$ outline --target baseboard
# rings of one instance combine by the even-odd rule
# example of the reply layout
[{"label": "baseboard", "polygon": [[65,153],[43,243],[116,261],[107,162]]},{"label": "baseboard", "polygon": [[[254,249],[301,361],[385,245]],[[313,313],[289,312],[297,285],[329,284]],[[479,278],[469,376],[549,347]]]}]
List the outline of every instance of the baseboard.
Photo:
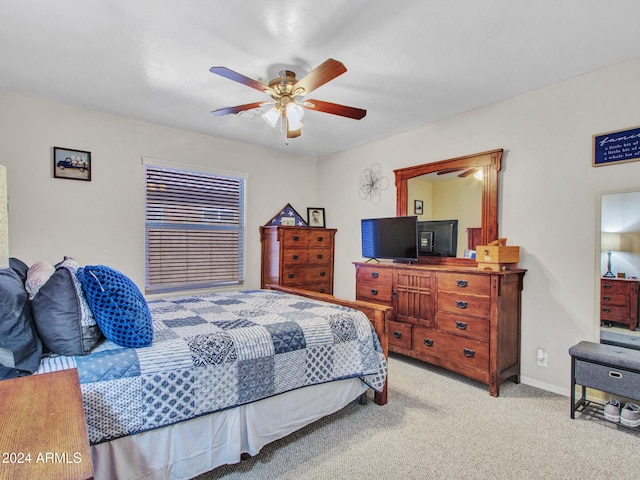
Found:
[{"label": "baseboard", "polygon": [[541,389],[547,391],[558,394],[563,396],[570,397],[570,389],[566,388],[562,388],[555,385],[549,384],[542,382],[526,377],[520,377],[521,383]]}]

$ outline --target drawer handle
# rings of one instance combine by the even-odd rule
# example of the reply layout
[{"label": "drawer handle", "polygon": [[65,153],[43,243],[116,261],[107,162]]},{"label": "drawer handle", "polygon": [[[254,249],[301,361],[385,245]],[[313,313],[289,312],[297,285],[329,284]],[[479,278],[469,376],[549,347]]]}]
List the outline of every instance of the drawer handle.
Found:
[{"label": "drawer handle", "polygon": [[317,236],[317,240],[318,242],[322,242],[324,241],[324,237],[319,236],[318,238]]},{"label": "drawer handle", "polygon": [[294,254],[293,257],[294,260],[298,260],[299,259],[299,255],[298,254]]},{"label": "drawer handle", "polygon": [[375,296],[376,295],[378,295],[378,290],[376,289],[372,289],[371,288],[370,293]]},{"label": "drawer handle", "polygon": [[605,313],[610,313],[611,311],[611,309],[609,308],[604,307],[606,308],[602,308],[602,311]]},{"label": "drawer handle", "polygon": [[617,379],[621,379],[623,376],[620,372],[614,371],[610,371],[609,374],[610,377]]},{"label": "drawer handle", "polygon": [[466,309],[468,305],[468,302],[459,300],[457,300],[456,303],[456,307],[462,309]]},{"label": "drawer handle", "polygon": [[602,300],[609,301],[611,300],[611,297],[609,296],[604,296],[603,295]]},{"label": "drawer handle", "polygon": [[461,330],[466,330],[468,325],[467,322],[457,321],[456,322],[456,328],[460,329]]},{"label": "drawer handle", "polygon": [[319,259],[323,259],[323,254],[318,254],[316,258]]},{"label": "drawer handle", "polygon": [[372,278],[377,278],[379,277],[379,273],[377,272],[372,272],[371,274]]},{"label": "drawer handle", "polygon": [[325,293],[326,289],[324,288],[320,288],[320,293]]},{"label": "drawer handle", "polygon": [[605,289],[611,289],[612,287],[612,285],[608,284],[604,284],[603,287]]},{"label": "drawer handle", "polygon": [[289,279],[293,279],[295,276],[295,274],[294,273],[290,273],[287,275]]},{"label": "drawer handle", "polygon": [[297,235],[295,235],[292,237],[293,241],[299,241],[300,237]]},{"label": "drawer handle", "polygon": [[398,339],[400,339],[402,337],[402,333],[399,331],[395,331],[395,329],[393,332],[393,336]]},{"label": "drawer handle", "polygon": [[326,275],[326,272],[322,271],[324,272],[320,272],[320,276],[323,277],[327,276]]},{"label": "drawer handle", "polygon": [[429,347],[432,347],[434,344],[434,339],[424,338],[424,344]]},{"label": "drawer handle", "polygon": [[465,348],[464,347],[463,352],[466,357],[473,358],[475,354],[475,351],[471,349]]},{"label": "drawer handle", "polygon": [[466,280],[456,280],[456,286],[462,288],[464,288],[468,286],[468,281]]}]

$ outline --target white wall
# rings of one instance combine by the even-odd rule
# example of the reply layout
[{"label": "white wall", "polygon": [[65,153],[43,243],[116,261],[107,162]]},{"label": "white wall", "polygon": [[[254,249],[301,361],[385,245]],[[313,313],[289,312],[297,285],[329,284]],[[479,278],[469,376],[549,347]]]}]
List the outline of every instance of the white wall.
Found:
[{"label": "white wall", "polygon": [[[317,199],[316,183],[308,181],[315,176],[317,160],[141,122],[12,94],[0,92],[0,163],[7,165],[9,205],[9,253],[30,265],[37,260],[59,261],[66,255],[75,257],[82,265],[107,264],[127,274],[140,288],[144,287],[145,249],[144,211],[145,180],[141,157],[147,156],[214,169],[248,173],[247,194],[247,288],[257,288],[260,284],[260,251],[259,226],[265,224],[288,203],[306,217],[306,206],[315,206]],[[92,178],[91,182],[53,178],[52,151],[54,146],[92,151]]]},{"label": "white wall", "polygon": [[[570,377],[569,347],[579,341],[598,339],[595,306],[599,258],[596,254],[596,218],[598,193],[640,187],[640,162],[592,168],[592,134],[638,126],[640,58],[472,111],[322,159],[318,163],[319,206],[325,207],[329,226],[337,228],[335,295],[347,298],[355,298],[355,274],[351,262],[360,260],[360,218],[395,215],[394,169],[500,148],[505,150],[500,178],[499,234],[508,238],[508,244],[521,246],[521,267],[528,270],[524,280],[522,327],[522,375],[525,382],[568,394]],[[384,193],[378,205],[359,199],[359,172],[375,163],[380,164],[391,185]],[[548,368],[537,367],[535,357],[538,347],[548,351]]]}]

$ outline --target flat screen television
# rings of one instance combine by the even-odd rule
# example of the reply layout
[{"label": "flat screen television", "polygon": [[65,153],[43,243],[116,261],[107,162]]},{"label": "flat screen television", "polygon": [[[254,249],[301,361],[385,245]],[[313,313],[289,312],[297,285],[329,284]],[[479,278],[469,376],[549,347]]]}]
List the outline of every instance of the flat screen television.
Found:
[{"label": "flat screen television", "polygon": [[406,216],[404,217],[374,218],[361,220],[362,249],[362,256],[371,259],[387,259],[413,261],[418,260],[417,223],[417,216]]},{"label": "flat screen television", "polygon": [[418,222],[418,249],[420,255],[428,256],[457,257],[458,220],[435,220],[433,221],[424,221]]}]

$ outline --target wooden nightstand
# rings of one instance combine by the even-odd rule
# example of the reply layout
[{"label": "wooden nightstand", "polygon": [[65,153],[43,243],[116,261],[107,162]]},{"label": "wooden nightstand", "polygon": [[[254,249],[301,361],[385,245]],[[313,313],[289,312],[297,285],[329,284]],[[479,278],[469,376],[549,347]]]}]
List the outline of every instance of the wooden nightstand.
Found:
[{"label": "wooden nightstand", "polygon": [[0,419],[0,478],[27,479],[84,480],[93,478],[93,469],[77,371],[73,369],[41,374],[0,381]]},{"label": "wooden nightstand", "polygon": [[626,279],[603,277],[601,279],[601,297],[600,318],[602,323],[615,323],[629,325],[630,330],[635,331],[638,325],[639,307],[638,298],[640,290],[640,281],[637,279]]}]

